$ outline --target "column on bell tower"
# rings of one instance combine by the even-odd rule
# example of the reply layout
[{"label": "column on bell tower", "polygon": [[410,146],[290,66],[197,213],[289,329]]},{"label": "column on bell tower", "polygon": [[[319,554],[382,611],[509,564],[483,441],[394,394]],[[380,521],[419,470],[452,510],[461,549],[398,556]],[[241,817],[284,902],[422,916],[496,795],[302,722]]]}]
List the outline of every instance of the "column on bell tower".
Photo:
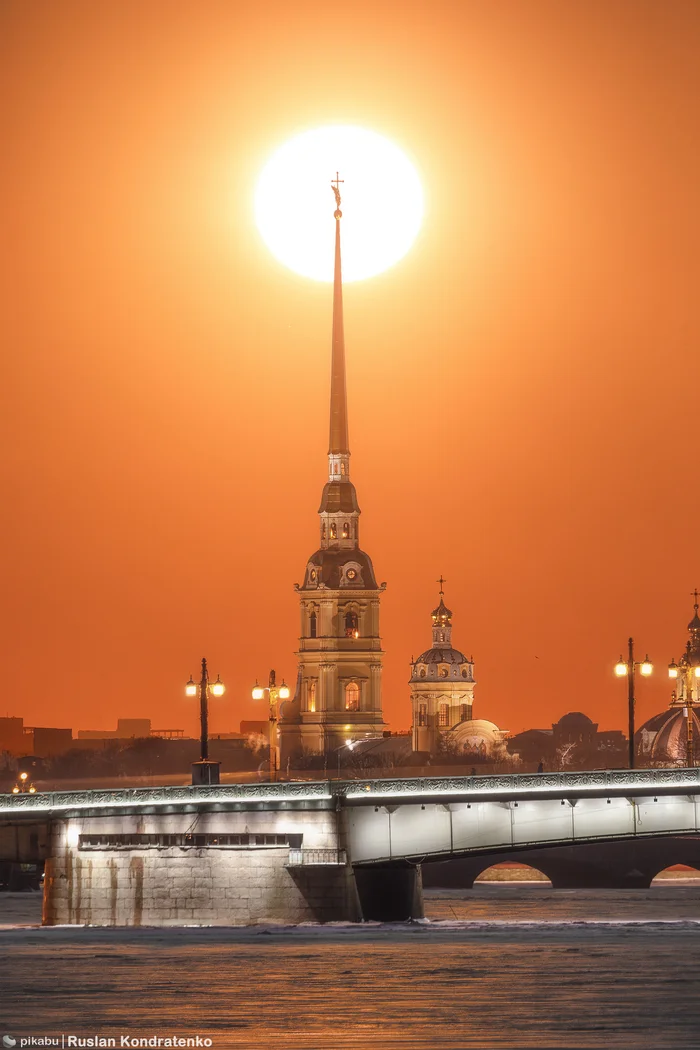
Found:
[{"label": "column on bell tower", "polygon": [[298,701],[279,724],[284,765],[285,755],[295,748],[327,755],[348,741],[381,735],[384,726],[381,697],[381,669],[383,652],[379,632],[379,600],[386,584],[377,585],[371,558],[359,547],[359,505],[350,474],[342,285],[339,177],[332,183],[336,200],[335,221],[335,243],[328,464],[328,479],[324,486],[319,509],[319,549],[308,559],[303,582],[295,586],[300,598],[300,635],[297,655],[301,675]]}]

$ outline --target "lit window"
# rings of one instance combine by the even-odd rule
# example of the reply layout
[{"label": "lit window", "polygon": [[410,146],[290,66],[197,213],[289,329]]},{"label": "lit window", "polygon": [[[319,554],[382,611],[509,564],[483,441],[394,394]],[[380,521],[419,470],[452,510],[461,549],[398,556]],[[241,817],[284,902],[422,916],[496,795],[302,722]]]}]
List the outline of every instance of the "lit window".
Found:
[{"label": "lit window", "polygon": [[330,524],[330,538],[332,539],[336,539],[337,537],[337,527],[335,523],[334,522]]},{"label": "lit window", "polygon": [[449,727],[449,705],[445,703],[439,705],[439,712],[438,723],[440,727]]},{"label": "lit window", "polygon": [[315,713],[316,709],[316,680],[311,680],[308,685],[308,711],[311,713]]},{"label": "lit window", "polygon": [[346,687],[345,694],[345,709],[351,711],[355,711],[359,709],[359,688],[358,684],[354,682],[350,682]]},{"label": "lit window", "polygon": [[358,618],[356,613],[352,612],[348,612],[345,617],[345,633],[346,637],[358,637],[359,633],[358,628]]},{"label": "lit window", "polygon": [[350,533],[349,528],[349,523],[345,522],[343,525],[342,533],[342,537],[345,539],[349,538]]}]

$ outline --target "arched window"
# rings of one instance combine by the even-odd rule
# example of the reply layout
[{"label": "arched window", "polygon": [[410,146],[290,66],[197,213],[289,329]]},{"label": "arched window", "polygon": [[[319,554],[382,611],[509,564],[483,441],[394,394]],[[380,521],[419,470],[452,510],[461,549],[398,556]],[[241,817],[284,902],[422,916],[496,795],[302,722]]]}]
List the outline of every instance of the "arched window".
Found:
[{"label": "arched window", "polygon": [[357,711],[359,708],[359,685],[355,682],[351,682],[347,684],[345,691],[345,709],[349,711]]},{"label": "arched window", "polygon": [[446,702],[439,705],[438,722],[439,727],[445,728],[449,726],[449,706]]},{"label": "arched window", "polygon": [[313,638],[317,638],[317,617],[315,612],[311,612],[309,619],[310,637]]},{"label": "arched window", "polygon": [[467,678],[468,676],[468,672],[466,668],[464,668],[461,673],[463,678]]},{"label": "arched window", "polygon": [[342,460],[340,463],[340,471],[341,475],[345,475],[345,464]]},{"label": "arched window", "polygon": [[325,522],[323,523],[322,524],[321,535],[323,540],[327,539],[326,538],[326,526]]},{"label": "arched window", "polygon": [[311,680],[308,685],[308,711],[312,713],[316,711],[316,680]]},{"label": "arched window", "polygon": [[441,667],[439,673],[440,677],[444,678],[448,677],[448,668],[446,667]]},{"label": "arched window", "polygon": [[469,716],[468,711],[468,704],[460,704],[460,721],[467,721]]},{"label": "arched window", "polygon": [[427,714],[427,703],[420,703],[418,710],[418,726],[423,727],[427,726],[428,719]]},{"label": "arched window", "polygon": [[426,669],[425,667],[421,667],[419,671],[419,676],[421,677],[425,677],[426,675]]},{"label": "arched window", "polygon": [[348,612],[345,616],[345,633],[346,637],[352,637],[357,638],[359,635],[357,614],[353,612]]},{"label": "arched window", "polygon": [[335,522],[330,523],[330,539],[337,539],[337,527]]},{"label": "arched window", "polygon": [[349,523],[345,522],[343,525],[342,534],[342,538],[346,539],[349,538],[350,533],[349,528]]}]

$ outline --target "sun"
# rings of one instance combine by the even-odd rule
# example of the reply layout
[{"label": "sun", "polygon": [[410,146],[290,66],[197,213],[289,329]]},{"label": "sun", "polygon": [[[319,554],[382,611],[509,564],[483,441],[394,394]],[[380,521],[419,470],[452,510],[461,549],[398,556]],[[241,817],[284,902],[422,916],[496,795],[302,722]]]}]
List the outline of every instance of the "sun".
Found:
[{"label": "sun", "polygon": [[423,216],[423,192],[418,173],[406,155],[390,140],[372,131],[356,126],[328,126],[301,133],[276,150],[262,171],[255,190],[255,222],[273,256],[296,273],[320,281],[331,281],[333,275],[334,215],[335,203],[330,183],[338,171],[341,180],[343,277],[346,282],[372,277],[391,267],[408,252],[420,228]]}]

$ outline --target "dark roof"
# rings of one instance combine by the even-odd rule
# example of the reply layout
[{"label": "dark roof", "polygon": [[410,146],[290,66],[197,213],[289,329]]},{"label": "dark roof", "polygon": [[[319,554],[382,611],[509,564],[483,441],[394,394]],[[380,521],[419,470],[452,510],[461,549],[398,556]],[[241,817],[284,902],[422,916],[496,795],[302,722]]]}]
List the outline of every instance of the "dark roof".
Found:
[{"label": "dark roof", "polygon": [[347,481],[329,481],[324,485],[319,512],[338,513],[360,513],[355,487],[351,482]]},{"label": "dark roof", "polygon": [[445,606],[442,596],[438,607],[432,611],[432,616],[434,619],[443,618],[451,619],[452,615],[452,611]]},{"label": "dark roof", "polygon": [[[331,589],[340,589],[343,578],[343,588],[365,590],[377,590],[378,588],[371,560],[367,554],[358,548],[335,549],[319,549],[310,557],[302,587],[306,591],[316,591],[318,582]],[[342,570],[348,563],[358,567],[358,574],[353,580],[347,579]],[[310,568],[316,568],[317,580],[313,584],[310,579]]]},{"label": "dark roof", "polygon": [[471,662],[463,653],[451,647],[446,648],[432,648],[426,651],[416,658],[415,664],[433,664],[439,663],[462,664]]},{"label": "dark roof", "polygon": [[593,721],[588,716],[581,712],[569,712],[563,716],[555,725],[562,727],[573,726],[580,726],[588,728],[594,725]]}]

